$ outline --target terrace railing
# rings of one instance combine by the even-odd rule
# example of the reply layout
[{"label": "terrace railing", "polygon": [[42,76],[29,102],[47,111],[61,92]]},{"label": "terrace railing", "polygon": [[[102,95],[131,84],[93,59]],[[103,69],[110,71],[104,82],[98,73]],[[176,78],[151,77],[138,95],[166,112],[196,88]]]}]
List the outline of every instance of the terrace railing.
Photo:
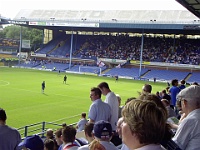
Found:
[{"label": "terrace railing", "polygon": [[[27,125],[23,127],[21,127],[17,129],[20,133],[23,140],[26,136],[29,136],[35,134],[40,135],[42,138],[45,137],[46,130],[49,128],[55,129],[56,127],[56,129],[62,127],[62,124],[55,123],[51,122],[38,122],[40,123],[36,123],[29,125]],[[71,125],[75,125],[77,123],[71,123],[73,124],[69,124]]]}]

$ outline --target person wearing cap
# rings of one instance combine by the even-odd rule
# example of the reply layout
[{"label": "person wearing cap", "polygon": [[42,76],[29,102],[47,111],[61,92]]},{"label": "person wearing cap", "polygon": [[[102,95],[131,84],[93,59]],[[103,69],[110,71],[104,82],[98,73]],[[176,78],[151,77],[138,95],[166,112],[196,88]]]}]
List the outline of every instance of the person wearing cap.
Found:
[{"label": "person wearing cap", "polygon": [[186,117],[182,120],[178,126],[178,128],[174,137],[173,138],[174,141],[181,149],[186,150],[199,150],[200,148],[200,143],[199,145],[200,137],[200,86],[195,85],[191,85],[191,86],[184,88],[186,89],[181,90],[179,94],[177,96],[177,100],[180,102],[182,110]]},{"label": "person wearing cap", "polygon": [[164,139],[167,125],[166,126],[166,122],[167,118],[164,110],[158,107],[155,102],[147,100],[133,100],[135,101],[131,101],[125,105],[122,111],[123,122],[121,126],[122,132],[122,141],[129,149],[134,150],[132,149],[149,150],[165,150],[161,144],[158,144]]},{"label": "person wearing cap", "polygon": [[[110,150],[118,150],[118,148],[111,142],[110,141],[112,137],[113,133],[112,131],[112,127],[110,123],[106,121],[102,120],[99,121],[94,124],[93,135],[94,133],[94,138],[95,138],[89,146],[90,150],[96,149],[94,148],[96,147],[101,147],[101,149]],[[93,148],[91,148],[92,146]]]},{"label": "person wearing cap", "polygon": [[118,121],[119,109],[119,104],[116,94],[110,90],[109,86],[107,82],[101,82],[98,86],[100,89],[103,95],[106,96],[105,100],[104,102],[108,104],[109,104],[109,105],[111,109],[111,118],[109,122],[111,123],[114,134],[111,140],[113,144],[118,145],[119,137],[116,133],[115,135],[117,122]]},{"label": "person wearing cap", "polygon": [[94,122],[94,123],[100,120],[110,121],[111,115],[111,109],[109,105],[101,100],[101,94],[102,94],[100,89],[95,87],[93,87],[90,92],[90,96],[92,103],[90,106],[89,110],[88,119],[89,117],[89,122]]},{"label": "person wearing cap", "polygon": [[2,108],[0,108],[0,150],[18,150],[17,145],[18,147],[18,145],[21,141],[21,136],[19,132],[15,129],[6,125],[7,116],[5,110]]},{"label": "person wearing cap", "polygon": [[44,143],[42,139],[41,139],[39,135],[33,135],[31,136],[27,136],[18,146],[18,147],[26,150],[26,149],[35,150],[44,150]]}]

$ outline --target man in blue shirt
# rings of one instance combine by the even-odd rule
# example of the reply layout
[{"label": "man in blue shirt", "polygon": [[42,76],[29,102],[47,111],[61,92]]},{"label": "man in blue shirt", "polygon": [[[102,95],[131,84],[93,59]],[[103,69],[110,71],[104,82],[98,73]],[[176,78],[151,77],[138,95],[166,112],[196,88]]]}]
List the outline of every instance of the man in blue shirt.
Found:
[{"label": "man in blue shirt", "polygon": [[5,110],[1,108],[0,109],[0,150],[19,150],[18,147],[18,145],[21,141],[21,136],[19,132],[15,129],[6,125],[7,116]]},{"label": "man in blue shirt", "polygon": [[172,85],[172,86],[169,90],[169,92],[171,96],[171,106],[172,104],[174,108],[176,105],[176,98],[177,94],[181,91],[180,90],[178,87],[178,80],[177,79],[173,79],[171,83]]}]

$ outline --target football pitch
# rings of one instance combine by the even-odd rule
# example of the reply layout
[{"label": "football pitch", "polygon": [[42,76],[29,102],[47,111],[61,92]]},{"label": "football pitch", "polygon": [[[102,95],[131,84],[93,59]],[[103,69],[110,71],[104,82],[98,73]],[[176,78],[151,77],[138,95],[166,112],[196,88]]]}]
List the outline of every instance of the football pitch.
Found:
[{"label": "football pitch", "polygon": [[[55,72],[27,69],[0,67],[0,107],[5,109],[7,114],[7,125],[17,128],[21,127],[35,123],[46,121],[47,122],[52,122],[61,123],[65,122],[68,124],[76,122],[80,119],[80,113],[85,112],[88,114],[89,107],[91,103],[90,96],[90,91],[91,87],[96,87],[99,83],[104,81],[108,83],[112,91],[121,96],[123,105],[127,98],[132,97],[138,97],[138,92],[141,91],[142,86],[146,83],[150,83],[147,81],[139,81],[127,79],[120,79],[116,83],[114,78],[85,75],[66,73],[59,74]],[[160,91],[167,87],[165,83],[156,83],[150,82],[153,87],[153,93]],[[44,94],[42,94],[41,89],[41,85],[44,80],[46,82],[46,86]],[[65,74],[67,75],[67,84],[63,84],[63,78]],[[106,96],[102,96],[102,100],[104,100]]]}]

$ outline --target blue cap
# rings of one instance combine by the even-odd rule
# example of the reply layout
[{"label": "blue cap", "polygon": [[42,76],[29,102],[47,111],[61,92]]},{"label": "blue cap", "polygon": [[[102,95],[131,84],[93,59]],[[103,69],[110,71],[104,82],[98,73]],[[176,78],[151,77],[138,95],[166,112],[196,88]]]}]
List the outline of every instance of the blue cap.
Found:
[{"label": "blue cap", "polygon": [[27,136],[24,140],[25,141],[23,141],[20,143],[19,143],[18,147],[25,147],[30,149],[31,150],[44,150],[44,145],[43,140],[39,137],[41,136],[35,135],[31,136]]},{"label": "blue cap", "polygon": [[94,136],[101,139],[109,139],[112,135],[112,127],[110,123],[106,121],[101,120],[97,122],[94,124],[94,130],[93,128]]}]

